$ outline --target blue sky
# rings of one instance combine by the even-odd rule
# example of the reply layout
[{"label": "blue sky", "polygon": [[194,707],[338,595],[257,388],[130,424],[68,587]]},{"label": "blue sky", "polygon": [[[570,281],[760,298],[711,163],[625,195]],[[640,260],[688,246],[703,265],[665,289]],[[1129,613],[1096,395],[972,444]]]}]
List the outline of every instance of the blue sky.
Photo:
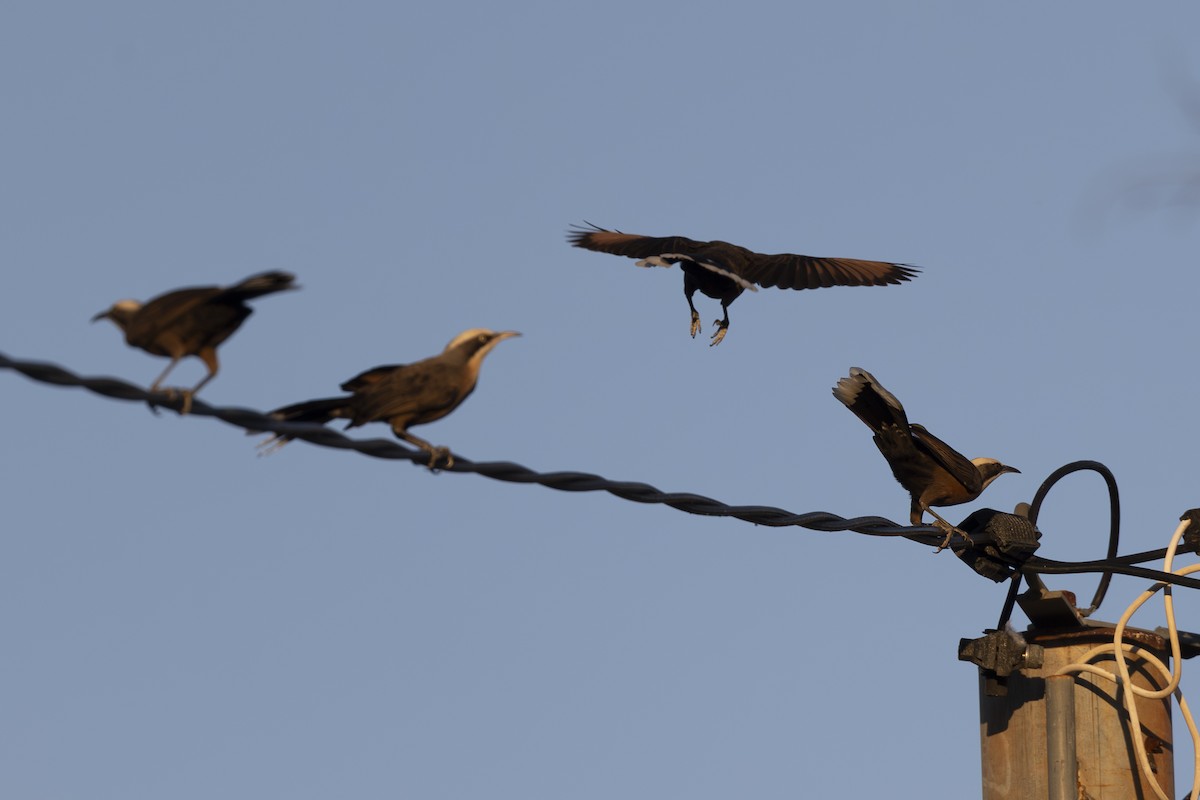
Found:
[{"label": "blue sky", "polygon": [[[1196,496],[1193,325],[1200,210],[1158,204],[1154,189],[1200,170],[1200,121],[1186,110],[1200,93],[1196,5],[883,3],[313,4],[17,3],[0,10],[1,352],[148,385],[164,366],[89,317],[118,300],[280,268],[295,272],[304,290],[267,298],[222,351],[222,370],[202,399],[263,409],[326,394],[363,368],[432,356],[465,327],[521,330],[487,359],[477,391],[453,416],[415,432],[474,460],[512,460],[538,470],[582,470],[739,503],[905,519],[908,503],[860,423],[829,395],[851,365],[870,369],[920,421],[970,456],[990,455],[1022,469],[990,487],[983,504],[1008,511],[1062,463],[1095,458],[1114,470],[1122,490],[1124,552],[1161,547]],[[935,797],[974,792],[979,783],[976,670],[955,660],[957,642],[995,623],[1005,590],[916,544],[702,518],[595,494],[568,494],[297,445],[264,459],[235,428],[33,383],[11,372],[0,377],[9,426],[2,453],[0,785],[6,796],[48,798],[866,796]],[[903,287],[745,294],[731,309],[731,332],[718,349],[690,337],[680,274],[566,246],[567,226],[584,220],[637,233],[728,240],[762,251],[914,262],[925,272]],[[1042,516],[1043,556],[1072,560],[1102,555],[1108,506],[1100,480],[1077,475],[1055,489]],[[1114,620],[1143,584],[1118,579],[1099,617]],[[1180,627],[1195,629],[1200,606],[1180,592]],[[1090,595],[1092,577],[1049,581]],[[173,377],[190,386],[203,369],[189,361]],[[716,301],[697,299],[705,323],[720,316]]]}]

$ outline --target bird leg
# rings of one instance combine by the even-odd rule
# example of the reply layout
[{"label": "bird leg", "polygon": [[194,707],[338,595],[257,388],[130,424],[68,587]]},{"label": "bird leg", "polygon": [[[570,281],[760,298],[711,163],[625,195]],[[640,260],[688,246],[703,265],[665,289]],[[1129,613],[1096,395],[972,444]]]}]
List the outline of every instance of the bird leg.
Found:
[{"label": "bird leg", "polygon": [[722,302],[722,307],[725,317],[721,320],[715,320],[713,324],[717,326],[717,330],[711,338],[710,347],[718,345],[725,338],[729,325],[728,307]]},{"label": "bird leg", "polygon": [[[191,410],[193,397],[199,390],[202,387],[214,377],[214,373],[210,373],[194,387],[192,389],[168,388],[160,390],[162,394],[166,395],[170,400],[182,400],[181,405],[178,411],[181,417],[189,414]],[[158,413],[156,405],[153,401],[149,401],[149,404],[154,413]]]},{"label": "bird leg", "polygon": [[[160,391],[171,400],[182,399],[182,404],[179,410],[179,415],[184,416],[190,413],[193,397],[204,386],[215,377],[219,369],[219,365],[215,349],[210,347],[202,350],[197,354],[209,370],[206,376],[195,386],[189,390],[172,388],[160,389],[160,385],[176,364],[180,361],[182,357],[173,358],[164,371],[158,377],[151,386],[149,392],[155,393]],[[157,404],[152,400],[147,402],[153,412],[157,414]]]},{"label": "bird leg", "polygon": [[[436,472],[440,469],[448,469],[454,466],[454,458],[448,447],[434,446],[427,441],[413,435],[406,431],[393,428],[394,435],[416,446],[430,454],[430,460],[427,466],[431,471]],[[444,460],[444,465],[438,466],[439,460]]]},{"label": "bird leg", "polygon": [[201,349],[197,354],[207,368],[208,372],[204,378],[191,389],[182,391],[183,405],[180,411],[180,415],[187,415],[190,411],[193,397],[198,393],[200,389],[213,379],[219,371],[219,363],[215,347],[210,346]]},{"label": "bird leg", "polygon": [[[183,403],[178,413],[182,416],[190,413],[193,398],[203,386],[207,384],[216,375],[215,370],[207,374],[196,386],[189,390],[178,390],[178,395],[182,397]],[[177,390],[168,390],[173,397],[176,395]]]},{"label": "bird leg", "polygon": [[[215,377],[219,369],[219,364],[215,348],[207,347],[197,352],[198,356],[206,366],[208,371],[205,377],[191,389],[179,389],[169,388],[163,391],[172,400],[181,399],[182,403],[178,413],[182,416],[189,414],[191,410],[193,397],[197,394],[199,390]],[[155,387],[165,377],[166,371],[156,382]],[[175,359],[171,366],[179,360]]]},{"label": "bird leg", "polygon": [[153,393],[158,391],[160,385],[176,364],[180,361],[181,357],[174,357],[164,370],[152,384],[149,388],[149,392]]},{"label": "bird leg", "polygon": [[702,328],[699,314],[693,303],[692,297],[693,292],[687,292],[685,286],[685,295],[690,309],[691,319],[691,325],[690,330],[691,336],[693,339]]},{"label": "bird leg", "polygon": [[929,512],[935,519],[934,526],[944,531],[946,535],[944,540],[938,547],[935,553],[940,552],[948,547],[954,535],[958,533],[965,541],[965,543],[969,545],[973,543],[971,537],[964,531],[950,523],[931,508],[927,506],[922,506],[922,509]]},{"label": "bird leg", "polygon": [[[170,362],[164,370],[151,385],[148,390],[151,394],[158,393],[161,384],[176,364],[180,361],[181,357],[173,357]],[[159,414],[157,405],[152,398],[146,402],[150,409],[155,415]],[[171,399],[175,399],[174,390],[168,389],[161,392]]]}]

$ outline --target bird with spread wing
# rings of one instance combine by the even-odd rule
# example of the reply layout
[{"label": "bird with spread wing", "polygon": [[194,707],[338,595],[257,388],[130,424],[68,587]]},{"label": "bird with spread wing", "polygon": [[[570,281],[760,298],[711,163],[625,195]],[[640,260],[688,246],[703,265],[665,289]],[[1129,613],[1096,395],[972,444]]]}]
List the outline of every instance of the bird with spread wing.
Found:
[{"label": "bird with spread wing", "polygon": [[728,306],[746,290],[757,291],[759,286],[798,290],[839,286],[881,286],[906,282],[919,274],[919,268],[907,264],[839,258],[826,258],[792,254],[763,255],[724,241],[697,241],[678,236],[652,237],[604,229],[590,224],[576,227],[568,233],[568,241],[574,246],[600,252],[640,259],[635,265],[645,267],[668,267],[678,263],[684,274],[684,291],[691,313],[691,334],[693,339],[701,328],[700,318],[692,298],[696,291],[721,302],[724,318],[713,322],[717,329],[709,343],[713,347],[723,340],[729,327]]}]

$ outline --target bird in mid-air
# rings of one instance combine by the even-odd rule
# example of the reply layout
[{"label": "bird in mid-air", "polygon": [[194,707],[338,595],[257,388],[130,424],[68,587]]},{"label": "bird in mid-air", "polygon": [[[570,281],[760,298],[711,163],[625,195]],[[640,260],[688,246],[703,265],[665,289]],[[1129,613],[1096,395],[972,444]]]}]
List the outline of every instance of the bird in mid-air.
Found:
[{"label": "bird in mid-air", "polygon": [[896,284],[909,280],[919,274],[919,268],[907,264],[839,258],[825,258],[791,254],[763,255],[724,241],[696,241],[679,236],[651,237],[600,228],[589,223],[587,227],[577,226],[567,234],[569,242],[576,247],[639,259],[636,265],[644,267],[680,265],[684,275],[684,291],[691,313],[691,334],[693,339],[702,327],[692,298],[696,291],[720,301],[724,317],[713,324],[717,327],[709,346],[715,346],[723,340],[729,327],[728,306],[746,290],[757,291],[757,286],[796,290],[838,286],[872,286]]},{"label": "bird in mid-air", "polygon": [[[107,318],[123,331],[127,343],[154,355],[167,357],[172,360],[149,388],[154,392],[178,362],[186,356],[197,356],[209,370],[205,377],[191,390],[179,390],[183,398],[182,413],[188,413],[193,396],[216,375],[219,369],[217,347],[236,331],[252,312],[246,301],[265,295],[296,288],[293,275],[279,271],[269,271],[249,277],[239,283],[226,287],[211,286],[183,288],[160,295],[143,304],[135,300],[122,300],[92,318],[93,322]],[[168,390],[173,397],[176,390]]]},{"label": "bird in mid-air", "polygon": [[910,523],[915,526],[923,525],[923,512],[928,511],[946,533],[945,547],[956,532],[969,541],[969,537],[935,512],[932,507],[956,505],[974,500],[1000,475],[1020,471],[991,458],[968,459],[919,425],[910,423],[900,402],[867,371],[854,367],[846,378],[841,378],[833,389],[833,395],[864,422],[874,432],[874,442],[888,463],[895,478],[911,495]]},{"label": "bird in mid-air", "polygon": [[[409,427],[435,421],[449,414],[470,395],[475,388],[483,359],[502,340],[521,335],[514,331],[495,332],[487,329],[469,329],[455,336],[440,354],[414,363],[376,367],[358,375],[339,386],[350,395],[312,400],[283,407],[269,413],[271,417],[285,421],[323,424],[334,419],[348,419],[347,429],[377,421],[389,423],[395,436],[420,448],[430,455],[429,468],[436,470],[442,460],[445,468],[453,467],[454,459],[448,448],[435,446],[407,431]],[[260,445],[268,452],[286,444],[292,437],[285,434],[275,434]]]}]

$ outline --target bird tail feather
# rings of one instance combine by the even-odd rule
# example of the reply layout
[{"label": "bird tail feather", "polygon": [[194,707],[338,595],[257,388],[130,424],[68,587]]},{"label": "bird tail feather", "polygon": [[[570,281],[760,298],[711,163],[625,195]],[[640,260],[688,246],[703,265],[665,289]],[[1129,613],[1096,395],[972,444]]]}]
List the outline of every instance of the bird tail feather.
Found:
[{"label": "bird tail feather", "polygon": [[344,416],[348,406],[349,397],[332,397],[312,400],[285,406],[270,412],[268,416],[284,421],[323,424],[333,419]]},{"label": "bird tail feather", "polygon": [[[336,418],[345,417],[349,412],[348,402],[351,397],[334,397],[311,400],[282,407],[268,413],[267,416],[286,422],[324,424]],[[295,437],[284,433],[275,433],[258,445],[261,455],[267,455],[277,450]],[[254,435],[263,432],[250,430],[246,435]]]},{"label": "bird tail feather", "polygon": [[298,288],[294,283],[295,276],[289,273],[278,271],[270,271],[254,275],[230,287],[225,291],[229,294],[242,299],[250,299],[277,292]]},{"label": "bird tail feather", "polygon": [[873,431],[878,433],[884,425],[898,425],[907,430],[909,425],[906,414],[898,399],[887,390],[867,371],[856,367],[851,369],[848,377],[840,379],[833,390],[834,396],[855,414]]}]

